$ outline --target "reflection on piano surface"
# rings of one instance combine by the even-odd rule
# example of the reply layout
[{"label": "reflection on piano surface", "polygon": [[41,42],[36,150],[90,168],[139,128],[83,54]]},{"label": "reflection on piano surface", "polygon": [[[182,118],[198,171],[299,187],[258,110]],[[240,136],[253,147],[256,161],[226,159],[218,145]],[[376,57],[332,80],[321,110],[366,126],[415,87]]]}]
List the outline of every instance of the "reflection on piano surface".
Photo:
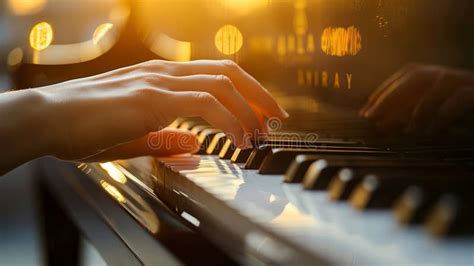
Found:
[{"label": "reflection on piano surface", "polygon": [[[118,163],[117,167],[122,167],[139,182],[143,179],[142,187],[153,192],[186,220],[238,258],[241,263],[250,263],[249,257],[266,263],[289,264],[313,264],[318,263],[368,265],[383,264],[452,264],[467,265],[472,263],[472,250],[474,246],[474,221],[471,188],[474,183],[472,176],[472,159],[474,147],[432,146],[387,149],[367,146],[363,143],[331,140],[309,140],[286,133],[274,133],[269,140],[249,152],[243,153],[238,148],[223,144],[219,139],[225,139],[218,131],[202,130],[207,124],[199,120],[179,119],[172,126],[196,131],[203,143],[200,153],[222,155],[187,155],[157,159],[155,169],[150,171],[150,158],[139,158]],[[224,159],[226,152],[220,153],[223,148],[233,150],[231,158]],[[210,143],[221,143],[220,147],[209,149]],[[210,137],[211,141],[203,142]]]},{"label": "reflection on piano surface", "polygon": [[[30,48],[26,48],[20,60],[10,60],[18,88],[32,87],[95,73],[159,56],[170,60],[183,61],[206,58],[235,60],[267,87],[291,116],[270,138],[251,150],[241,150],[232,145],[223,133],[198,119],[177,119],[170,127],[185,129],[196,133],[202,145],[198,155],[163,158],[140,158],[104,164],[80,164],[79,168],[87,174],[153,235],[158,229],[150,205],[158,197],[195,229],[208,237],[241,263],[312,264],[318,263],[368,265],[435,264],[472,265],[474,245],[474,197],[469,189],[473,186],[474,144],[450,143],[457,140],[417,140],[412,142],[381,145],[369,122],[358,119],[355,113],[378,84],[402,65],[412,62],[424,62],[472,69],[474,60],[472,31],[474,7],[472,1],[390,0],[345,0],[173,1],[142,0],[131,3],[129,12],[117,3],[119,9],[80,36],[88,36],[72,44],[56,43],[54,37],[64,32],[64,26],[51,22],[51,32],[45,24],[31,24]],[[151,197],[146,200],[126,187],[134,183]]]}]

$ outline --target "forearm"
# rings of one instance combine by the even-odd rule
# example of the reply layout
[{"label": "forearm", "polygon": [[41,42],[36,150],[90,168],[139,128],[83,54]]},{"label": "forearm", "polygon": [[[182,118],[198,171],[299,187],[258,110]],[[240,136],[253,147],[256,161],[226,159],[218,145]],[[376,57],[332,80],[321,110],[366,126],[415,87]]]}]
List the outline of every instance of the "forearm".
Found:
[{"label": "forearm", "polygon": [[0,175],[23,163],[38,157],[48,154],[49,143],[48,138],[48,120],[45,99],[40,93],[35,90],[25,90],[21,91],[17,91],[0,94]]}]

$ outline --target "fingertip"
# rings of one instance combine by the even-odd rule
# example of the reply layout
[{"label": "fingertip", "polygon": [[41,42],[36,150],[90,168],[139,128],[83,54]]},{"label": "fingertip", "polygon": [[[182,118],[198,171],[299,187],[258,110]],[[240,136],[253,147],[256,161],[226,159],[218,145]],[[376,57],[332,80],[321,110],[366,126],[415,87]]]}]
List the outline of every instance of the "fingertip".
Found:
[{"label": "fingertip", "polygon": [[284,109],[280,106],[278,105],[279,110],[280,114],[280,118],[285,119],[290,117],[289,113]]}]

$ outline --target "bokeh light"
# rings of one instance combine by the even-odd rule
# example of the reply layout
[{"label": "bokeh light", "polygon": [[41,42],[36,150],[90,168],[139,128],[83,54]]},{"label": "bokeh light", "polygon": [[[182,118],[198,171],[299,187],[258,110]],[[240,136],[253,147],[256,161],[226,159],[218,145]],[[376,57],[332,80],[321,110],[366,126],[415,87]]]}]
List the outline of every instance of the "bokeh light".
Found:
[{"label": "bokeh light", "polygon": [[106,191],[114,198],[119,202],[122,203],[126,203],[127,201],[125,197],[120,192],[116,187],[103,180],[101,180],[100,183],[104,190]]},{"label": "bokeh light", "polygon": [[340,57],[350,55],[352,56],[357,55],[362,48],[362,37],[358,29],[353,26],[347,28],[337,27],[329,27],[325,28],[322,34],[321,39],[321,48],[324,53],[328,55]]},{"label": "bokeh light", "polygon": [[268,0],[223,0],[224,4],[227,8],[231,9],[234,13],[242,15],[245,15],[258,9],[261,8],[268,6]]},{"label": "bokeh light", "polygon": [[241,48],[243,44],[243,36],[239,29],[232,25],[225,25],[219,29],[215,35],[214,39],[216,48],[223,54],[228,55],[232,55],[238,52]]},{"label": "bokeh light", "polygon": [[33,49],[38,51],[46,49],[51,43],[53,39],[53,30],[51,26],[51,25],[46,22],[42,22],[37,24],[32,28],[32,29],[30,33],[29,38],[30,45]]},{"label": "bokeh light", "polygon": [[23,51],[22,49],[17,47],[10,51],[7,58],[7,64],[9,67],[13,67],[19,65],[22,61],[24,56]]},{"label": "bokeh light", "polygon": [[34,14],[40,12],[45,6],[47,2],[47,0],[8,0],[8,6],[10,10],[13,14],[21,16]]},{"label": "bokeh light", "polygon": [[105,163],[100,163],[99,165],[102,169],[106,171],[109,176],[116,181],[122,184],[124,184],[127,182],[127,178],[125,176],[113,163],[109,162]]},{"label": "bokeh light", "polygon": [[99,43],[100,40],[113,28],[113,24],[111,23],[105,23],[100,25],[96,28],[96,29],[93,34],[93,43],[95,44]]},{"label": "bokeh light", "polygon": [[163,33],[159,33],[153,38],[154,40],[150,47],[151,50],[158,55],[166,59],[173,61],[190,61],[192,54],[192,43],[184,41],[177,40]]}]

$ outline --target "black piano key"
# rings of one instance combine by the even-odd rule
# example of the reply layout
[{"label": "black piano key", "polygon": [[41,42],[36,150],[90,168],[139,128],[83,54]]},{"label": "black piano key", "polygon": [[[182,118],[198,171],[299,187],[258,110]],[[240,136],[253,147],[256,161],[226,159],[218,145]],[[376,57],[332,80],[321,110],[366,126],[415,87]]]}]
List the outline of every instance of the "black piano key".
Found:
[{"label": "black piano key", "polygon": [[296,183],[301,182],[307,170],[313,162],[319,158],[321,157],[319,157],[307,155],[297,155],[286,171],[284,178],[284,182],[291,183]]},{"label": "black piano key", "polygon": [[328,159],[320,159],[312,163],[305,174],[302,183],[303,189],[310,190],[314,189],[317,190],[322,190],[326,189],[330,181],[337,173],[343,166],[339,165],[329,165]]},{"label": "black piano key", "polygon": [[258,169],[263,161],[267,155],[271,152],[272,146],[265,144],[254,148],[248,158],[245,165],[245,169]]},{"label": "black piano key", "polygon": [[[248,169],[259,169],[263,162],[266,156],[270,154],[273,148],[290,149],[294,149],[298,148],[305,149],[317,148],[317,146],[310,146],[303,147],[300,142],[274,142],[268,141],[268,143],[261,145],[254,149],[246,163],[245,168]],[[341,147],[335,146],[324,146],[324,149],[333,149],[337,150],[342,148]],[[311,144],[316,145],[316,143]]]},{"label": "black piano key", "polygon": [[395,218],[399,224],[417,224],[422,222],[428,212],[430,208],[437,198],[437,193],[431,193],[419,186],[409,186],[403,193],[395,203],[393,211]]},{"label": "black piano key", "polygon": [[[427,169],[427,171],[431,171],[434,169],[446,170],[448,168],[456,168],[456,165],[448,162],[431,161],[425,160],[397,159],[383,159],[364,158],[347,162],[346,163],[342,162],[347,168],[342,169],[333,179],[329,185],[328,190],[328,196],[333,200],[347,200],[351,192],[364,176],[368,174],[383,173],[391,169],[398,171],[401,169],[410,169],[413,171],[423,171],[419,169]],[[337,162],[330,162],[332,166]]]},{"label": "black piano key", "polygon": [[225,133],[221,132],[216,134],[215,134],[206,150],[206,153],[210,155],[218,155],[220,150],[221,150],[224,145],[226,141],[226,137]]},{"label": "black piano key", "polygon": [[306,149],[296,149],[276,148],[272,148],[268,155],[266,156],[259,169],[259,174],[284,174],[294,159],[298,155],[319,155],[323,157],[326,156],[336,155],[341,156],[351,156],[349,155],[358,156],[383,156],[392,157],[397,156],[397,154],[389,151],[378,151],[356,150],[333,150],[335,149],[330,150],[321,148],[321,149],[316,148]]},{"label": "black piano key", "polygon": [[470,193],[451,194],[451,193],[443,195],[435,205],[433,209],[429,213],[425,223],[425,228],[432,234],[439,237],[444,236],[474,235],[474,196],[471,191]]},{"label": "black piano key", "polygon": [[[372,170],[388,167],[402,167],[400,163],[405,159],[397,158],[384,158],[364,156],[355,156],[351,157],[347,156],[323,156],[324,164],[320,163],[316,164],[316,162],[310,165],[303,178],[302,183],[304,189],[310,189],[323,190],[327,188],[331,181],[338,171],[344,168],[350,168],[358,171],[354,172],[359,176],[364,175],[369,171],[374,171]],[[415,161],[411,164],[415,165]]]},{"label": "black piano key", "polygon": [[471,188],[474,187],[474,178],[468,176],[455,177],[443,179],[423,185],[411,186],[405,190],[396,202],[393,209],[394,215],[399,224],[417,224],[425,220],[427,214],[439,198],[440,195],[445,193],[464,194],[469,193]]},{"label": "black piano key", "polygon": [[219,152],[219,158],[226,160],[230,160],[234,152],[237,147],[234,145],[230,139],[227,139],[224,145],[220,151]]},{"label": "black piano key", "polygon": [[221,130],[210,128],[205,128],[198,136],[198,141],[200,144],[200,148],[198,152],[198,154],[206,154],[206,151],[211,142],[211,141],[215,135],[222,132]]},{"label": "black piano key", "polygon": [[444,169],[402,169],[398,170],[392,169],[388,171],[367,175],[364,179],[353,192],[350,197],[350,201],[352,206],[359,209],[376,208],[386,208],[390,207],[394,204],[397,197],[408,187],[412,185],[419,185],[435,183],[441,183],[447,179],[453,182],[471,175],[468,172],[460,170],[446,168]]},{"label": "black piano key", "polygon": [[328,189],[328,198],[334,201],[338,201],[347,200],[351,193],[362,179],[362,174],[357,175],[356,171],[346,168],[342,168],[336,175],[329,184]]},{"label": "black piano key", "polygon": [[230,160],[231,160],[232,163],[245,163],[249,157],[252,152],[253,149],[244,149],[236,148]]},{"label": "black piano key", "polygon": [[[321,148],[334,150],[349,149],[360,149],[375,150],[374,148],[370,148],[362,147],[363,148],[348,146],[329,146],[327,142],[321,143],[317,142],[307,143],[299,141],[291,140],[280,140],[276,141],[270,140],[266,140],[262,141],[258,141],[264,143],[255,147],[246,163],[245,168],[248,169],[259,169],[265,158],[270,153],[272,148],[293,149],[302,149]],[[303,164],[297,166],[300,170],[297,172],[301,172],[301,177],[299,178],[300,182],[307,168],[304,162]],[[307,163],[308,166],[311,163]]]},{"label": "black piano key", "polygon": [[399,194],[403,189],[402,187],[396,186],[386,191],[382,192],[380,181],[380,177],[376,175],[367,175],[364,179],[355,189],[351,194],[350,198],[350,202],[353,207],[358,209],[379,208],[388,208],[391,203],[392,198],[396,198],[395,194]]},{"label": "black piano key", "polygon": [[[284,181],[290,183],[297,183],[302,181],[308,169],[313,162],[317,160],[322,158],[321,156],[309,155],[298,155],[293,161],[288,168],[285,174]],[[354,165],[354,163],[358,164],[362,160],[364,161],[364,165],[371,165],[372,160],[374,165],[379,164],[379,162],[383,160],[388,160],[385,158],[369,157],[355,156],[357,157],[332,155],[330,156],[324,156],[324,158],[331,160],[331,164],[336,163],[342,167],[350,167]]]}]

